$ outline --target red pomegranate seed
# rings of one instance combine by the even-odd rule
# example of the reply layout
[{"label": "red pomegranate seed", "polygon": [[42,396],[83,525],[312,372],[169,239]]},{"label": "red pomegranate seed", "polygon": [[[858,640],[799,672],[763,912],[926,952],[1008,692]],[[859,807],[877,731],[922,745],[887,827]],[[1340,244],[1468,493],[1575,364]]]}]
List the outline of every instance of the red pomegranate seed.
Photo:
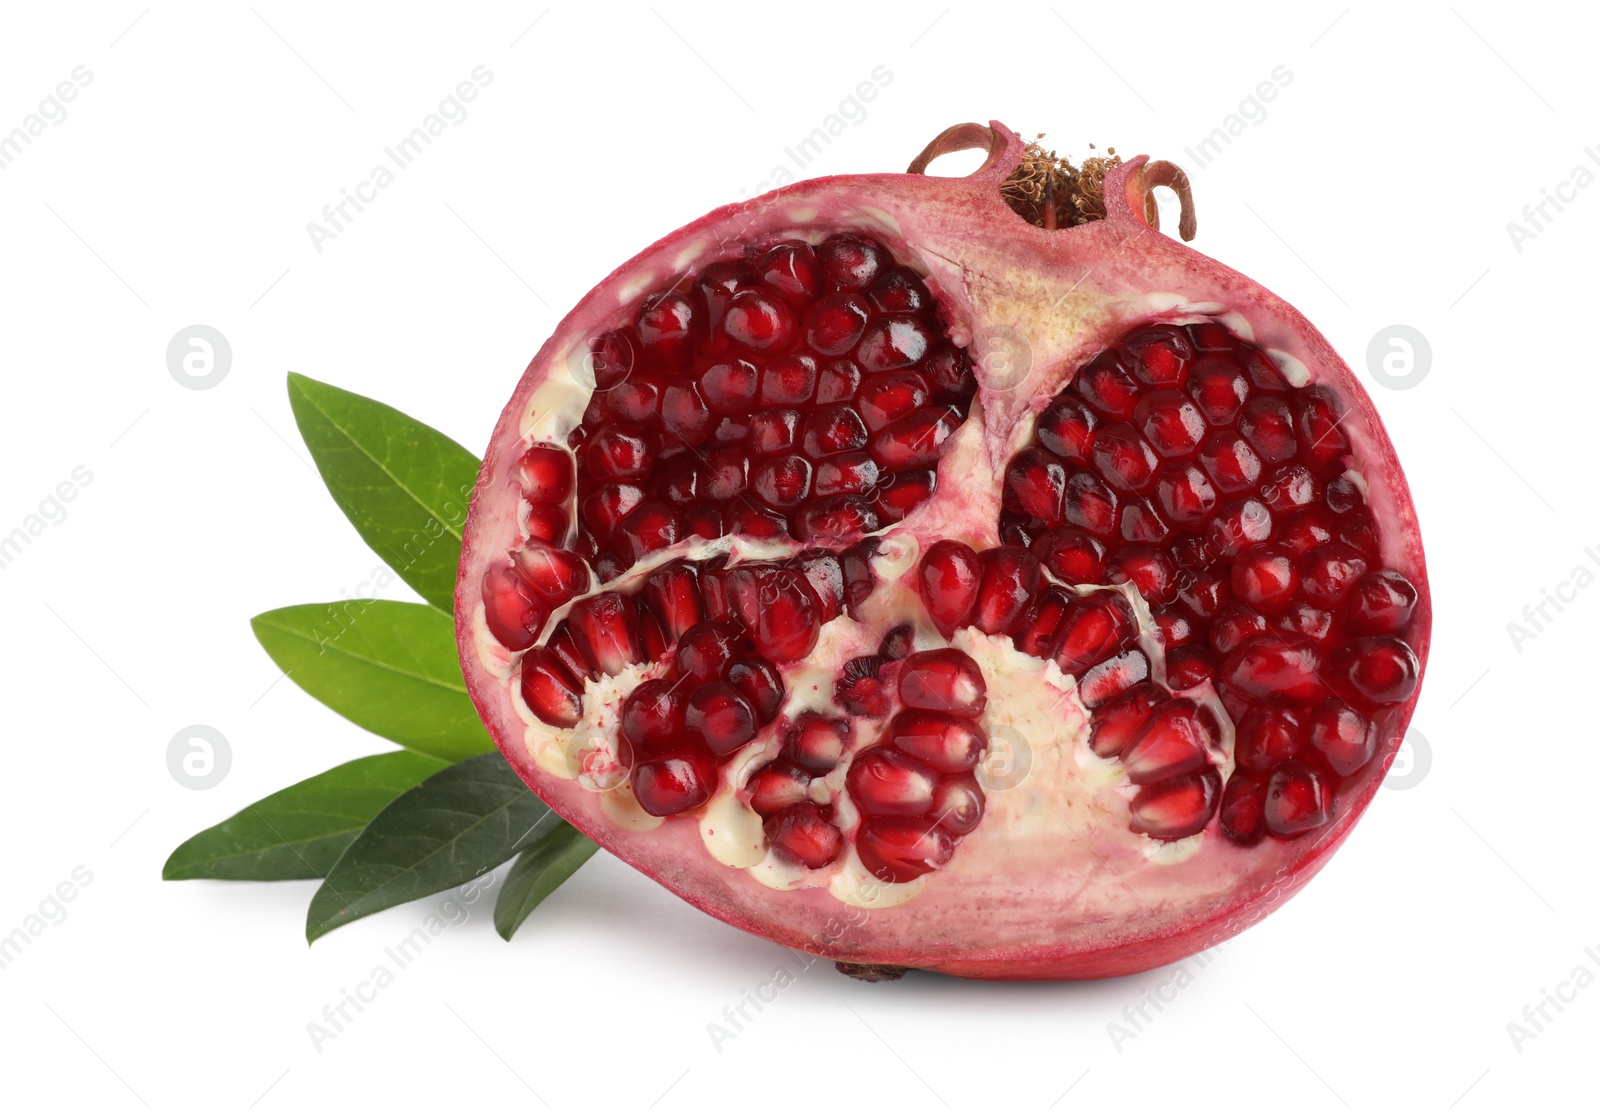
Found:
[{"label": "red pomegranate seed", "polygon": [[1325,502],[1330,511],[1339,516],[1363,507],[1365,501],[1359,487],[1348,477],[1339,476],[1330,479],[1326,485]]},{"label": "red pomegranate seed", "polygon": [[757,715],[758,722],[762,727],[771,722],[777,715],[786,693],[781,679],[773,665],[764,659],[743,659],[730,664],[725,676],[750,702]]},{"label": "red pomegranate seed", "polygon": [[989,742],[976,723],[967,718],[913,710],[902,710],[890,724],[886,739],[895,748],[926,763],[937,771],[948,773],[971,772]]},{"label": "red pomegranate seed", "polygon": [[915,653],[904,660],[897,690],[902,702],[913,709],[975,717],[982,713],[986,705],[986,684],[979,666],[965,653],[953,647]]},{"label": "red pomegranate seed", "polygon": [[772,510],[748,504],[738,504],[733,509],[727,527],[728,533],[748,536],[755,539],[776,539],[788,533],[789,523],[787,518]]},{"label": "red pomegranate seed", "polygon": [[1221,669],[1221,678],[1238,693],[1255,699],[1293,703],[1308,703],[1322,696],[1324,691],[1319,675],[1322,665],[1319,655],[1311,643],[1269,635],[1250,638],[1229,654]]},{"label": "red pomegranate seed", "polygon": [[1187,382],[1187,391],[1210,423],[1220,427],[1232,424],[1249,395],[1250,387],[1243,373],[1231,356],[1213,355],[1202,355],[1195,362]]},{"label": "red pomegranate seed", "polygon": [[870,717],[882,717],[889,711],[889,697],[880,676],[885,660],[879,655],[852,658],[845,663],[835,684],[835,700],[850,713]]},{"label": "red pomegranate seed", "polygon": [[843,838],[840,830],[824,817],[821,808],[810,802],[801,802],[785,808],[765,822],[765,833],[772,846],[788,857],[812,869],[821,868],[837,859],[843,848]]},{"label": "red pomegranate seed", "polygon": [[1207,424],[1198,406],[1186,396],[1175,390],[1151,392],[1141,400],[1134,412],[1134,423],[1157,454],[1164,458],[1183,458],[1193,453],[1207,433]]},{"label": "red pomegranate seed", "polygon": [[1343,543],[1328,543],[1310,550],[1301,560],[1300,575],[1306,597],[1317,604],[1329,607],[1339,604],[1357,581],[1368,571],[1367,561],[1358,550]]},{"label": "red pomegranate seed", "polygon": [[683,534],[681,522],[669,506],[662,501],[646,500],[619,522],[612,541],[624,563],[630,565],[655,552],[675,544]]},{"label": "red pomegranate seed", "polygon": [[814,501],[799,512],[791,532],[796,539],[803,541],[842,539],[875,531],[880,525],[880,519],[874,507],[861,498],[850,496],[836,496]]},{"label": "red pomegranate seed", "polygon": [[792,450],[798,445],[799,428],[803,417],[800,411],[793,409],[771,409],[759,412],[752,417],[747,442],[750,452],[757,456],[768,456]]},{"label": "red pomegranate seed", "polygon": [[848,405],[836,404],[817,408],[805,420],[802,445],[806,453],[815,459],[862,449],[868,444],[868,431],[860,416]]},{"label": "red pomegranate seed", "polygon": [[1197,618],[1181,605],[1171,605],[1163,608],[1153,609],[1151,613],[1152,623],[1162,646],[1169,649],[1202,639],[1203,635]]},{"label": "red pomegranate seed", "polygon": [[715,790],[717,782],[716,764],[709,752],[699,748],[685,747],[674,752],[651,758],[634,766],[631,778],[634,794],[641,808],[651,816],[666,817],[695,809],[708,801]]},{"label": "red pomegranate seed", "polygon": [[744,643],[742,630],[731,624],[707,621],[693,626],[682,634],[678,641],[674,661],[677,672],[689,680],[687,685],[694,686],[720,678],[728,666],[739,653]]},{"label": "red pomegranate seed", "polygon": [[1175,840],[1196,834],[1206,826],[1216,811],[1222,783],[1215,769],[1203,770],[1141,788],[1130,803],[1130,830],[1156,839]]},{"label": "red pomegranate seed", "polygon": [[924,502],[934,491],[936,476],[933,470],[910,470],[895,473],[877,485],[875,507],[884,522],[894,522],[904,518]]},{"label": "red pomegranate seed", "polygon": [[1097,591],[1078,600],[1068,614],[1060,630],[1054,658],[1059,668],[1066,674],[1079,675],[1091,665],[1122,652],[1137,634],[1126,598],[1122,594],[1109,591]]},{"label": "red pomegranate seed", "polygon": [[1159,462],[1155,452],[1128,422],[1115,422],[1102,427],[1095,435],[1091,448],[1091,464],[1101,478],[1119,492],[1131,494],[1145,491],[1152,481]]},{"label": "red pomegranate seed", "polygon": [[949,837],[933,819],[870,818],[863,824],[857,838],[857,852],[864,866],[876,877],[884,882],[899,883],[915,879],[947,863],[953,854],[953,846]]},{"label": "red pomegranate seed", "polygon": [[816,252],[828,280],[837,287],[853,290],[861,290],[871,287],[885,270],[893,264],[887,251],[875,241],[849,234],[838,234],[828,238],[817,247]]},{"label": "red pomegranate seed", "polygon": [[876,488],[880,473],[878,465],[867,453],[843,453],[824,459],[817,463],[812,490],[820,497],[847,495],[858,495],[870,492]]},{"label": "red pomegranate seed", "polygon": [[691,565],[681,560],[676,560],[653,571],[646,579],[641,594],[642,600],[662,623],[663,629],[670,641],[676,641],[705,618],[697,573]]},{"label": "red pomegranate seed", "polygon": [[666,679],[650,679],[639,684],[622,702],[619,718],[619,730],[623,741],[632,748],[635,759],[666,752],[680,746],[684,735],[685,719],[684,688]]},{"label": "red pomegranate seed", "polygon": [[557,622],[544,646],[553,654],[574,680],[596,679],[600,676],[586,654],[577,644],[567,620]]},{"label": "red pomegranate seed", "polygon": [[1312,766],[1292,760],[1273,772],[1267,784],[1263,809],[1263,819],[1266,830],[1278,837],[1289,837],[1321,827],[1332,817],[1332,788],[1327,776]]},{"label": "red pomegranate seed", "polygon": [[1336,526],[1333,517],[1325,510],[1314,507],[1308,507],[1285,518],[1279,534],[1279,541],[1293,553],[1303,555],[1315,548],[1332,540]]},{"label": "red pomegranate seed", "polygon": [[1165,468],[1157,479],[1156,494],[1161,507],[1170,522],[1177,525],[1192,526],[1202,523],[1210,516],[1218,501],[1217,492],[1210,479],[1200,468],[1190,463],[1175,463]]},{"label": "red pomegranate seed", "polygon": [[945,405],[921,408],[876,433],[872,441],[872,455],[883,465],[894,470],[927,467],[936,464],[942,447],[961,423],[961,417],[954,408]]},{"label": "red pomegranate seed", "polygon": [[521,694],[530,711],[542,722],[555,727],[570,728],[581,718],[583,709],[582,690],[554,652],[547,648],[533,648],[524,655],[521,665]]},{"label": "red pomegranate seed", "polygon": [[932,398],[928,382],[914,370],[879,372],[865,378],[855,398],[855,407],[868,430],[875,432],[923,407]]},{"label": "red pomegranate seed", "polygon": [[891,748],[879,746],[864,751],[855,757],[847,774],[845,786],[857,808],[866,816],[917,816],[926,814],[931,807],[938,776],[931,768],[914,758]]},{"label": "red pomegranate seed", "polygon": [[808,711],[799,714],[791,724],[785,737],[784,751],[800,766],[817,775],[825,774],[838,766],[850,741],[849,724],[846,720]]},{"label": "red pomegranate seed", "polygon": [[1215,672],[1217,664],[1216,657],[1210,649],[1201,644],[1190,644],[1173,648],[1167,657],[1166,666],[1168,685],[1173,691],[1185,691],[1209,681]]},{"label": "red pomegranate seed", "polygon": [[879,310],[888,314],[915,314],[930,307],[931,298],[920,277],[912,269],[902,266],[890,269],[874,285],[869,294],[872,301]]},{"label": "red pomegranate seed", "polygon": [[823,285],[822,269],[812,248],[803,242],[790,241],[777,244],[765,252],[756,263],[755,272],[761,281],[797,307],[809,303],[822,293]]},{"label": "red pomegranate seed", "polygon": [[636,372],[607,393],[601,404],[615,417],[643,429],[652,430],[659,428],[659,413],[665,384],[660,375],[654,373]]},{"label": "red pomegranate seed", "polygon": [[793,509],[810,497],[813,468],[808,460],[797,454],[786,454],[763,459],[756,463],[752,471],[751,486],[758,496],[769,505],[782,510]]},{"label": "red pomegranate seed", "polygon": [[794,354],[772,360],[761,373],[759,394],[760,402],[766,406],[788,407],[809,404],[815,393],[817,366],[814,358],[800,354]]},{"label": "red pomegranate seed", "polygon": [[1231,592],[1225,568],[1213,568],[1200,572],[1186,570],[1180,573],[1178,584],[1179,599],[1198,617],[1206,619],[1218,616],[1221,609],[1229,602]]},{"label": "red pomegranate seed", "polygon": [[830,552],[818,549],[801,552],[792,561],[793,567],[804,576],[821,609],[820,618],[822,623],[826,623],[843,613],[844,597],[843,571],[838,557]]},{"label": "red pomegranate seed", "polygon": [[1142,393],[1142,387],[1126,369],[1114,353],[1109,351],[1093,360],[1080,371],[1074,385],[1078,393],[1101,418],[1110,421],[1130,419]]},{"label": "red pomegranate seed", "polygon": [[1211,740],[1196,705],[1186,699],[1172,699],[1156,707],[1121,757],[1128,780],[1136,784],[1155,783],[1197,771],[1209,765],[1208,748]]},{"label": "red pomegranate seed", "polygon": [[731,299],[737,292],[756,286],[755,277],[739,262],[712,263],[703,269],[696,280],[696,287],[706,312],[702,327],[708,351],[721,352],[726,349],[726,335],[721,331]]},{"label": "red pomegranate seed", "polygon": [[590,572],[581,559],[573,552],[530,541],[513,559],[517,571],[529,587],[552,608],[558,606],[587,591],[591,584]]},{"label": "red pomegranate seed", "polygon": [[970,398],[976,387],[970,358],[965,351],[956,348],[948,342],[943,342],[935,348],[924,363],[923,371],[942,398]]},{"label": "red pomegranate seed", "polygon": [[1265,775],[1284,762],[1297,758],[1303,752],[1307,731],[1296,714],[1280,707],[1261,705],[1253,707],[1236,726],[1235,761],[1240,768]]},{"label": "red pomegranate seed", "polygon": [[1233,564],[1231,583],[1235,596],[1252,607],[1267,613],[1277,613],[1284,609],[1293,597],[1300,584],[1294,557],[1285,547],[1269,544],[1260,544],[1243,551]]},{"label": "red pomegranate seed", "polygon": [[481,584],[486,626],[497,641],[509,651],[521,651],[533,646],[548,617],[548,607],[510,563],[498,563],[486,569]]},{"label": "red pomegranate seed", "polygon": [[1118,502],[1108,487],[1095,475],[1085,470],[1073,474],[1067,479],[1060,517],[1052,523],[1065,523],[1086,530],[1102,539],[1111,537],[1116,530]]},{"label": "red pomegranate seed", "polygon": [[1417,592],[1410,582],[1397,572],[1386,570],[1365,574],[1357,582],[1345,610],[1345,623],[1353,632],[1361,634],[1399,634],[1409,623],[1417,601]]},{"label": "red pomegranate seed", "polygon": [[693,305],[688,297],[677,292],[669,291],[647,296],[643,302],[637,319],[637,333],[645,359],[654,367],[671,370],[681,369],[689,362],[694,328]]},{"label": "red pomegranate seed", "polygon": [[518,476],[524,498],[532,504],[562,504],[571,496],[573,489],[573,459],[568,451],[552,445],[536,444],[527,448],[518,464]]},{"label": "red pomegranate seed", "polygon": [[1044,659],[1050,658],[1057,641],[1057,636],[1068,613],[1074,608],[1074,600],[1059,586],[1049,586],[1041,593],[1013,636],[1014,645],[1021,652]]},{"label": "red pomegranate seed", "polygon": [[1264,394],[1254,396],[1246,403],[1238,420],[1239,431],[1265,462],[1278,463],[1294,457],[1299,447],[1295,434],[1294,423],[1287,403],[1281,396]]},{"label": "red pomegranate seed", "polygon": [[1236,434],[1226,431],[1216,431],[1207,438],[1198,451],[1197,459],[1220,493],[1233,494],[1253,489],[1258,481],[1262,467],[1261,459],[1250,443]]},{"label": "red pomegranate seed", "polygon": [[794,804],[806,801],[811,778],[807,772],[790,762],[778,760],[762,768],[753,775],[747,785],[751,798],[751,807],[763,815],[770,815]]},{"label": "red pomegranate seed", "polygon": [[1129,501],[1122,510],[1120,522],[1120,534],[1123,540],[1132,543],[1162,544],[1166,542],[1170,534],[1170,527],[1149,498],[1136,498]]},{"label": "red pomegranate seed", "polygon": [[737,750],[755,737],[757,729],[755,712],[751,703],[738,689],[726,682],[718,680],[701,684],[689,695],[684,708],[684,733],[691,742],[706,747],[717,757],[724,757]]},{"label": "red pomegranate seed", "polygon": [[588,367],[599,390],[608,391],[624,381],[633,370],[639,348],[638,340],[631,327],[624,327],[616,331],[610,332],[592,342]]},{"label": "red pomegranate seed", "polygon": [[1104,579],[1111,584],[1132,583],[1147,603],[1164,604],[1175,600],[1177,575],[1176,566],[1168,553],[1156,547],[1144,545],[1131,545],[1120,550],[1105,567]]},{"label": "red pomegranate seed", "polygon": [[701,397],[710,409],[718,414],[735,416],[748,413],[755,405],[760,385],[760,375],[755,365],[744,359],[736,359],[711,365],[700,376],[698,382]]},{"label": "red pomegranate seed", "polygon": [[1103,582],[1106,553],[1104,544],[1085,531],[1075,528],[1058,528],[1045,533],[1032,543],[1031,551],[1055,577],[1070,584],[1091,584]]},{"label": "red pomegranate seed", "polygon": [[871,565],[872,560],[878,553],[880,542],[875,539],[867,539],[840,553],[840,558],[845,587],[845,601],[847,610],[854,616],[876,587],[877,577]]},{"label": "red pomegranate seed", "polygon": [[1100,423],[1099,417],[1079,398],[1069,391],[1061,394],[1041,413],[1037,422],[1036,435],[1041,445],[1052,453],[1068,462],[1082,466],[1089,465],[1089,453],[1093,435]]},{"label": "red pomegranate seed", "polygon": [[1224,558],[1233,558],[1249,546],[1268,540],[1272,532],[1272,518],[1265,506],[1255,499],[1234,500],[1220,509],[1207,528],[1206,541],[1214,554]]},{"label": "red pomegranate seed", "polygon": [[857,360],[868,374],[914,366],[926,356],[934,340],[927,326],[917,318],[906,315],[892,315],[875,320],[865,330],[857,348]]},{"label": "red pomegranate seed", "polygon": [[641,657],[634,625],[634,614],[631,601],[618,592],[606,592],[579,600],[571,606],[567,619],[578,646],[586,659],[604,674],[614,676]]},{"label": "red pomegranate seed", "polygon": [[525,527],[531,540],[559,547],[566,544],[570,528],[570,520],[564,506],[534,505],[529,509]]},{"label": "red pomegranate seed", "polygon": [[655,465],[655,448],[641,436],[614,424],[607,424],[590,436],[585,448],[585,465],[591,476],[601,479],[631,480],[646,476]]},{"label": "red pomegranate seed", "polygon": [[1295,434],[1302,454],[1320,474],[1325,475],[1340,471],[1350,448],[1348,440],[1338,423],[1344,418],[1331,401],[1320,396],[1316,388],[1296,398],[1293,410]]},{"label": "red pomegranate seed", "polygon": [[1376,730],[1373,724],[1337,699],[1328,699],[1309,714],[1308,736],[1311,743],[1338,776],[1349,776],[1364,766],[1374,755],[1376,747]]},{"label": "red pomegranate seed", "polygon": [[1229,602],[1219,610],[1211,625],[1209,638],[1212,648],[1221,655],[1226,655],[1250,638],[1267,634],[1269,626],[1265,618],[1243,603]]},{"label": "red pomegranate seed", "polygon": [[1329,679],[1348,701],[1367,708],[1403,703],[1415,692],[1420,668],[1416,655],[1406,643],[1391,636],[1368,636],[1355,639],[1336,650],[1328,666]]},{"label": "red pomegranate seed", "polygon": [[860,339],[871,316],[870,307],[862,297],[853,293],[841,292],[826,296],[811,306],[804,318],[807,345],[812,351],[825,356],[839,356],[850,352]]},{"label": "red pomegranate seed", "polygon": [[793,343],[800,324],[787,302],[760,288],[750,288],[734,295],[722,324],[723,331],[736,343],[757,354],[786,349]]},{"label": "red pomegranate seed", "polygon": [[1293,635],[1303,636],[1317,642],[1325,641],[1330,635],[1333,614],[1302,601],[1296,601],[1289,605],[1274,623],[1280,631]]},{"label": "red pomegranate seed", "polygon": [[1135,648],[1097,664],[1085,671],[1079,681],[1079,698],[1086,707],[1092,710],[1121,695],[1134,685],[1146,681],[1150,674],[1149,661],[1142,651]]},{"label": "red pomegranate seed", "polygon": [[661,416],[663,428],[687,446],[699,446],[706,441],[716,423],[716,419],[692,382],[670,384],[662,395]]},{"label": "red pomegranate seed", "polygon": [[1122,341],[1120,348],[1127,365],[1143,383],[1156,387],[1179,385],[1184,381],[1193,353],[1193,348],[1182,328],[1163,324],[1136,333]]},{"label": "red pomegranate seed", "polygon": [[1264,809],[1267,785],[1265,779],[1237,770],[1229,779],[1222,800],[1220,815],[1220,823],[1223,833],[1235,844],[1249,846],[1259,843],[1265,832]]},{"label": "red pomegranate seed", "polygon": [[1260,484],[1260,496],[1271,512],[1277,515],[1285,515],[1315,503],[1318,486],[1315,478],[1305,466],[1297,462],[1288,462],[1274,467],[1265,474]]},{"label": "red pomegranate seed", "polygon": [[916,630],[914,625],[908,623],[897,626],[889,631],[880,642],[877,654],[882,658],[889,661],[902,659],[910,655],[915,649]]},{"label": "red pomegranate seed", "polygon": [[1013,507],[1035,520],[1051,525],[1060,524],[1063,518],[1062,509],[1067,483],[1066,464],[1047,451],[1039,448],[1028,448],[1014,457],[1007,469],[1005,499],[1007,507]]},{"label": "red pomegranate seed", "polygon": [[721,513],[716,508],[701,504],[688,506],[685,511],[683,533],[685,537],[697,536],[708,541],[720,538],[724,533]]},{"label": "red pomegranate seed", "polygon": [[1024,548],[1003,546],[985,551],[981,557],[982,574],[971,623],[987,634],[1007,633],[1020,621],[1033,601],[1041,579],[1041,563]]},{"label": "red pomegranate seed", "polygon": [[944,776],[936,789],[930,814],[937,822],[939,829],[952,836],[958,837],[972,832],[981,820],[985,806],[985,797],[977,780],[970,774]]},{"label": "red pomegranate seed", "polygon": [[645,495],[641,488],[631,484],[612,483],[599,487],[582,501],[581,512],[582,518],[600,537],[609,538],[623,519],[643,502]]},{"label": "red pomegranate seed", "polygon": [[843,358],[824,362],[819,369],[815,402],[820,405],[848,402],[855,397],[862,380],[861,370],[854,362]]}]

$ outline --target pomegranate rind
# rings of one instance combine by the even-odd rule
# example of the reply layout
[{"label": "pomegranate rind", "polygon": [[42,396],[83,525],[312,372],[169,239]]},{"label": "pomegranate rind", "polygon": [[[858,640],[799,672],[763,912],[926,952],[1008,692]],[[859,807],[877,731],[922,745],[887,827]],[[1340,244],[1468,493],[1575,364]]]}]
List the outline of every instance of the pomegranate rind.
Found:
[{"label": "pomegranate rind", "polygon": [[[849,907],[824,888],[775,889],[707,854],[688,828],[681,842],[604,809],[600,796],[537,765],[527,747],[508,654],[484,640],[481,593],[484,569],[520,542],[516,461],[535,432],[560,440],[565,430],[541,431],[536,398],[642,295],[719,257],[728,246],[852,231],[875,237],[925,270],[955,344],[972,345],[980,382],[972,412],[982,417],[981,442],[965,455],[947,454],[939,465],[941,486],[957,470],[966,501],[998,510],[1005,465],[1031,432],[1030,421],[1084,362],[1112,340],[1141,323],[1213,316],[1273,356],[1334,389],[1350,410],[1344,419],[1382,537],[1385,565],[1407,576],[1419,594],[1408,637],[1425,673],[1432,606],[1416,513],[1397,457],[1366,391],[1324,338],[1298,312],[1269,290],[1145,225],[1144,156],[1122,164],[1106,175],[1106,219],[1064,230],[1036,230],[1005,207],[998,189],[1022,157],[1023,142],[1001,124],[990,125],[996,141],[983,168],[963,180],[883,173],[812,180],[712,212],[639,253],[583,298],[530,363],[491,437],[466,524],[456,607],[458,643],[469,693],[498,746],[531,789],[585,834],[700,909],[733,926],[797,950],[853,964],[911,967],[987,979],[1094,979],[1151,969],[1205,949],[1255,924],[1301,889],[1346,839],[1394,760],[1421,688],[1387,715],[1392,729],[1370,764],[1341,787],[1332,821],[1299,838],[1242,849],[1222,843],[1213,820],[1204,853],[1170,863],[1148,856],[1095,875],[1062,871],[1071,842],[1058,834],[1022,843],[995,811],[1003,796],[990,795],[990,815],[910,901],[891,907]],[[980,549],[997,544],[996,517],[966,516],[942,505],[890,529],[925,544],[958,536]],[[979,464],[987,465],[993,491],[984,492]],[[673,819],[658,825],[695,827],[694,819]]]}]

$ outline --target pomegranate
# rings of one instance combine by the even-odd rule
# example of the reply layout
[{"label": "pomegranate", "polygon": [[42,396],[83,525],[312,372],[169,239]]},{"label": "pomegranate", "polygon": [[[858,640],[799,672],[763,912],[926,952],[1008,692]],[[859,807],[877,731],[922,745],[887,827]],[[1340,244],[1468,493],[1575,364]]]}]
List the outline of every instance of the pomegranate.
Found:
[{"label": "pomegranate", "polygon": [[[529,366],[492,436],[468,520],[457,598],[458,645],[472,698],[502,751],[533,790],[588,835],[709,914],[872,977],[917,967],[977,978],[1093,978],[1161,966],[1252,925],[1302,887],[1349,833],[1394,757],[1415,702],[1428,651],[1430,606],[1418,526],[1403,474],[1370,399],[1324,338],[1281,298],[1159,232],[1151,192],[1165,186],[1180,196],[1184,240],[1195,232],[1187,179],[1169,163],[1101,158],[1073,168],[998,125],[962,125],[940,136],[906,173],[808,181],[707,215],[621,266],[570,313]],[[937,154],[975,146],[988,151],[981,169],[959,180],[921,174]]]}]

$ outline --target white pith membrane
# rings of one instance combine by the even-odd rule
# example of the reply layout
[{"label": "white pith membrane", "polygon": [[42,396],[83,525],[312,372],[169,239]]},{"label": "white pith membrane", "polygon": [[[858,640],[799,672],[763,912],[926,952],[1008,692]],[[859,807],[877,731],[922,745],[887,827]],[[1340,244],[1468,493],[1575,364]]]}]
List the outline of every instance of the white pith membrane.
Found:
[{"label": "white pith membrane", "polygon": [[[639,664],[583,683],[583,716],[570,730],[546,725],[529,711],[518,685],[518,661],[488,630],[481,597],[464,596],[471,655],[483,673],[500,681],[500,702],[514,713],[521,741],[499,742],[542,795],[547,783],[572,789],[551,799],[571,819],[681,893],[731,921],[752,927],[816,928],[816,953],[919,961],[893,947],[909,939],[937,942],[948,925],[950,949],[975,955],[1049,942],[1065,954],[1153,936],[1238,908],[1243,896],[1269,907],[1304,882],[1295,876],[1311,857],[1325,858],[1333,846],[1312,847],[1318,833],[1246,848],[1225,840],[1215,819],[1193,836],[1164,842],[1131,831],[1129,805],[1137,790],[1118,759],[1097,757],[1089,747],[1090,719],[1072,679],[1051,662],[1016,650],[1010,637],[964,627],[943,638],[918,595],[917,563],[935,542],[959,538],[979,552],[999,545],[1005,464],[1034,441],[1035,419],[1087,360],[1141,322],[1221,322],[1242,340],[1256,341],[1257,308],[1175,292],[1127,292],[1113,312],[1100,304],[1104,292],[1075,292],[1071,282],[1043,294],[1027,276],[951,272],[947,259],[906,248],[897,219],[853,205],[853,231],[885,240],[902,263],[928,276],[951,342],[972,345],[980,385],[969,415],[942,449],[935,492],[904,519],[878,532],[877,586],[860,608],[825,623],[805,660],[776,665],[786,687],[782,711],[734,755],[719,761],[719,787],[708,804],[662,819],[640,809],[619,754],[618,708],[637,684],[667,673],[663,664]],[[954,646],[980,665],[988,701],[977,722],[990,743],[977,769],[985,800],[982,820],[943,864],[903,884],[876,880],[855,853],[860,817],[845,786],[852,756],[878,743],[900,703],[894,700],[883,718],[844,713],[833,693],[842,664],[874,653],[892,626],[913,623],[917,652]],[[499,453],[502,464],[489,485],[515,487],[515,455],[535,443],[565,447],[589,401],[591,324],[626,320],[643,296],[728,254],[727,239],[707,234],[638,270],[606,293],[615,308],[589,307],[584,328],[552,340],[536,387],[522,400]],[[845,840],[840,857],[810,870],[771,848],[745,788],[750,777],[779,755],[785,726],[802,710],[850,717],[853,747],[836,768],[811,783],[810,801],[828,807]],[[811,545],[732,537],[693,539],[657,552],[589,593],[635,591],[652,571],[678,559],[700,562],[725,554],[730,565],[784,559]],[[1036,363],[1024,383],[1005,383],[984,356],[994,322],[1025,320],[1043,302],[1056,312],[1029,335]],[[474,507],[483,565],[525,536],[530,506],[492,488]],[[1234,772],[1234,723],[1208,682],[1182,694],[1208,709],[1216,727],[1209,754],[1223,782]],[[1138,589],[1095,582],[1069,587],[1074,595],[1112,588],[1131,602],[1153,683],[1166,684],[1166,657]],[[841,229],[838,212],[792,208],[757,244],[791,237],[815,244]],[[1406,522],[1387,484],[1351,472],[1380,526]],[[1316,379],[1301,356],[1264,338],[1258,343],[1296,388]],[[1355,462],[1383,461],[1387,446],[1370,442],[1364,412],[1346,425]],[[1381,532],[1384,564],[1409,573],[1417,570],[1403,531]],[[984,291],[984,313],[976,319],[957,282]],[[552,610],[536,643],[542,646],[573,605]],[[1365,806],[1365,797],[1339,797],[1337,815]],[[832,931],[841,911],[869,913]],[[1378,756],[1385,765],[1394,750],[1385,741]],[[1220,939],[1250,920],[1217,931]],[[1130,325],[1104,329],[1108,317]]]}]

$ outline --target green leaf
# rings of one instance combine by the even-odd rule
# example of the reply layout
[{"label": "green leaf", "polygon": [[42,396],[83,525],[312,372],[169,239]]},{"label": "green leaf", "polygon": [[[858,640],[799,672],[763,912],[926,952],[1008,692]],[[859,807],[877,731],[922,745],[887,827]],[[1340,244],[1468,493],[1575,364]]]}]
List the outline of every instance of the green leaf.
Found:
[{"label": "green leaf", "polygon": [[364,916],[465,883],[504,863],[524,847],[568,825],[531,793],[498,753],[468,759],[432,776],[382,810],[344,853],[312,900],[307,920],[308,942]]},{"label": "green leaf", "polygon": [[423,604],[373,600],[292,606],[261,614],[251,620],[255,635],[272,659],[302,689],[354,723],[418,753],[454,762],[494,748],[469,698],[456,653],[453,618]]},{"label": "green leaf", "polygon": [[580,868],[600,847],[578,830],[569,825],[553,831],[522,850],[509,872],[499,894],[494,915],[496,930],[508,942],[533,909]]},{"label": "green leaf", "polygon": [[287,389],[297,424],[331,494],[364,540],[390,567],[432,605],[451,613],[465,518],[480,462],[466,449],[436,430],[384,404],[290,372]]},{"label": "green leaf", "polygon": [[444,762],[401,750],[351,761],[274,793],[220,823],[194,835],[172,852],[163,869],[163,879],[283,880],[323,878],[352,841],[384,806],[445,766]]}]

